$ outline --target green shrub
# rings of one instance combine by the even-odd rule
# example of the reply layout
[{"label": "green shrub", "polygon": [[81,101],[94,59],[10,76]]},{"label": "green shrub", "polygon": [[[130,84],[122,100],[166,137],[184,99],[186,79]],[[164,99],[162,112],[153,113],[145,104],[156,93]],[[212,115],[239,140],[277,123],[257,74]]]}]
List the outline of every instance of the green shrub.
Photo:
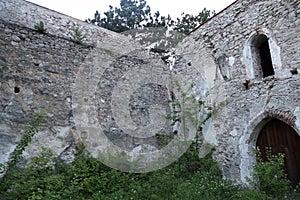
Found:
[{"label": "green shrub", "polygon": [[41,20],[40,22],[34,25],[34,28],[40,33],[45,33],[46,31],[45,26],[44,28],[44,24]]},{"label": "green shrub", "polygon": [[205,158],[199,159],[195,146],[193,144],[190,148],[178,161],[163,169],[148,173],[141,174],[127,173],[121,172],[110,168],[104,165],[96,159],[89,156],[85,151],[83,145],[77,145],[75,160],[70,164],[66,164],[53,157],[53,155],[48,149],[44,148],[38,156],[33,158],[29,165],[16,168],[8,173],[1,179],[0,186],[0,199],[105,199],[147,199],[151,200],[164,199],[181,199],[179,200],[208,199],[220,200],[227,199],[268,199],[266,194],[244,188],[234,185],[231,181],[225,180],[221,177],[216,164],[208,154]]},{"label": "green shrub", "polygon": [[83,40],[85,37],[82,33],[80,29],[78,28],[80,27],[75,27],[73,31],[74,31],[74,34],[72,36],[72,40],[77,43],[80,44],[81,44]]},{"label": "green shrub", "polygon": [[250,184],[255,188],[269,196],[280,199],[290,199],[294,195],[291,189],[291,184],[286,175],[284,171],[284,159],[285,155],[281,154],[273,155],[270,148],[266,150],[266,161],[263,161],[261,157],[261,152],[257,148],[257,161],[253,168],[254,170],[253,179],[248,179]]}]

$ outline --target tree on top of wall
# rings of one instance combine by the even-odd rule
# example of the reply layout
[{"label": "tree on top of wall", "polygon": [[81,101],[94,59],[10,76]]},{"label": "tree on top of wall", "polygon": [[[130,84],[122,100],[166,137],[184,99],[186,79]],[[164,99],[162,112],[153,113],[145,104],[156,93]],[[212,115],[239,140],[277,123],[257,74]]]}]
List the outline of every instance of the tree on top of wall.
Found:
[{"label": "tree on top of wall", "polygon": [[152,16],[150,7],[145,0],[120,0],[120,8],[109,5],[109,10],[103,13],[104,15],[103,17],[97,10],[95,13],[93,19],[87,19],[86,21],[89,23],[95,24],[99,26],[119,33],[122,32],[134,29],[141,29],[145,27],[160,27],[169,28],[179,32],[187,34],[188,33],[204,22],[213,15],[216,13],[205,8],[197,15],[192,15],[183,13],[181,18],[177,18],[177,21],[173,20],[170,15],[166,16],[161,15],[159,11],[156,11]]}]

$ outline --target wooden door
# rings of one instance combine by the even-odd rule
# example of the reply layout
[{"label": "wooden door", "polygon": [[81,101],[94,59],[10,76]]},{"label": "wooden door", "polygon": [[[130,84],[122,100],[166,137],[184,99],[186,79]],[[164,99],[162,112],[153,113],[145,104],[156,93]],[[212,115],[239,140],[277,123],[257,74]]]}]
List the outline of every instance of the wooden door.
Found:
[{"label": "wooden door", "polygon": [[284,170],[286,171],[288,178],[291,182],[292,186],[295,187],[300,181],[300,137],[295,130],[285,123],[277,119],[273,119],[264,126],[259,135],[257,141],[257,146],[261,151],[261,155],[263,160],[265,160],[266,147],[270,147],[272,150],[272,154],[285,153],[285,163]]}]

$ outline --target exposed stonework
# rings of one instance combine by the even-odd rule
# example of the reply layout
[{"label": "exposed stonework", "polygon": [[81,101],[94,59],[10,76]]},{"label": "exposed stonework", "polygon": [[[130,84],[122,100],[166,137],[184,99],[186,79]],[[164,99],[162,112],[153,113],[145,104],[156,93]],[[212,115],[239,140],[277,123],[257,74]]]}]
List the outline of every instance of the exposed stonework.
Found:
[{"label": "exposed stonework", "polygon": [[[250,176],[255,159],[252,151],[256,144],[257,137],[262,127],[272,118],[278,118],[293,127],[299,134],[297,110],[300,102],[300,89],[299,74],[291,74],[292,69],[300,69],[300,47],[299,43],[300,5],[298,1],[274,1],[270,0],[258,1],[245,1],[239,0],[204,24],[183,41],[177,49],[177,55],[184,55],[179,65],[186,65],[190,63],[197,68],[206,82],[202,87],[206,89],[206,101],[214,106],[217,110],[207,128],[204,128],[204,136],[217,146],[214,156],[219,163],[225,177],[246,182],[246,176]],[[251,52],[251,38],[258,34],[265,34],[268,38],[275,75],[264,78],[255,72],[257,65]]]},{"label": "exposed stonework", "polygon": [[[45,109],[48,116],[40,131],[26,150],[24,156],[31,156],[36,154],[42,146],[49,147],[61,158],[67,161],[71,161],[75,143],[84,142],[87,148],[93,156],[99,157],[99,151],[103,152],[108,148],[118,147],[118,153],[125,154],[134,159],[144,152],[154,152],[150,156],[141,161],[141,166],[152,160],[158,163],[158,167],[166,166],[169,162],[165,156],[164,149],[172,154],[170,161],[177,160],[176,155],[180,155],[189,147],[185,145],[176,148],[166,140],[158,139],[158,136],[167,136],[171,138],[184,138],[180,131],[174,136],[170,119],[165,118],[170,114],[172,108],[167,102],[173,92],[170,67],[163,61],[159,55],[152,53],[135,43],[129,38],[41,7],[25,1],[14,0],[12,1],[0,1],[1,9],[0,19],[1,33],[1,75],[1,106],[0,117],[2,125],[0,129],[5,131],[0,135],[4,138],[0,143],[0,149],[3,153],[0,157],[0,162],[6,162],[10,154],[21,137],[24,127],[35,112]],[[186,77],[196,77],[198,72],[188,69],[182,69],[173,76],[184,85]],[[75,41],[72,36],[75,27],[79,27],[85,37],[81,44]],[[41,21],[45,24],[46,32],[40,33],[32,27]],[[126,166],[120,170],[134,170]],[[161,165],[157,160],[160,156],[163,160]],[[118,168],[119,163],[113,167]],[[16,13],[19,8],[21,12]]]},{"label": "exposed stonework", "polygon": [[[107,138],[134,154],[148,150],[153,151],[162,147],[153,136],[157,133],[173,137],[170,122],[161,118],[172,109],[163,102],[170,98],[173,88],[169,75],[180,81],[185,90],[192,82],[196,84],[196,95],[215,108],[213,116],[202,129],[206,142],[216,145],[214,157],[218,162],[225,177],[245,183],[247,176],[251,176],[252,168],[255,161],[253,150],[260,130],[272,118],[277,118],[291,126],[300,134],[300,21],[300,5],[298,0],[289,0],[277,1],[271,0],[253,1],[239,0],[201,26],[182,41],[176,48],[174,64],[171,71],[160,59],[157,55],[148,52],[126,37],[21,0],[0,1],[0,92],[0,162],[5,162],[21,137],[23,131],[31,116],[42,108],[46,109],[48,117],[47,122],[43,124],[42,131],[37,134],[26,153],[32,155],[41,146],[45,145],[53,149],[56,154],[71,161],[73,144],[83,140],[93,155],[98,156],[97,151],[103,149]],[[274,75],[262,78],[259,58],[252,48],[254,37],[261,34],[267,36],[274,71]],[[85,36],[83,43],[79,44],[72,42],[72,34],[75,27],[79,27]],[[45,22],[46,34],[40,34],[32,28],[40,21]],[[146,138],[138,139],[127,133],[143,133]],[[151,66],[151,76],[149,76],[149,68],[144,66]],[[105,134],[95,134],[99,130]],[[130,80],[136,80],[135,85]]]},{"label": "exposed stonework", "polygon": [[[40,131],[34,138],[33,143],[27,151],[26,155],[33,154],[41,146],[51,147],[58,156],[63,153],[75,139],[74,134],[74,130],[75,123],[72,112],[72,92],[78,70],[85,59],[96,46],[100,45],[104,55],[111,51],[120,52],[122,48],[133,49],[137,46],[130,42],[128,38],[101,28],[38,6],[28,2],[15,0],[11,1],[6,1],[2,0],[0,4],[1,11],[0,16],[0,25],[1,29],[0,34],[1,43],[0,68],[0,92],[1,90],[0,103],[1,134],[0,147],[1,151],[0,162],[5,162],[21,137],[22,130],[24,130],[24,126],[28,124],[33,114],[45,108],[47,115],[47,119]],[[72,39],[73,30],[77,25],[85,36],[85,39],[82,44],[75,43]],[[44,21],[46,33],[42,35],[32,28],[40,21]]]}]

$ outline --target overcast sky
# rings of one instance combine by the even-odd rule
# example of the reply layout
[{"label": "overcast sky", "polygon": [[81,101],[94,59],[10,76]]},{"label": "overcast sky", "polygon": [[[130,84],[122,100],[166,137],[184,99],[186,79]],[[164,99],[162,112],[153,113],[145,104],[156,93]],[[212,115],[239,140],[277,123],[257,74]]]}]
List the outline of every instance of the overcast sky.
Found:
[{"label": "overcast sky", "polygon": [[[93,18],[95,11],[103,12],[108,10],[110,4],[114,7],[119,7],[120,0],[27,0],[29,1],[60,12],[74,17],[79,19],[84,20],[88,18]],[[214,10],[218,12],[236,0],[146,0],[151,9],[153,14],[158,9],[162,15],[170,14],[172,18],[176,18],[180,16],[182,12],[189,14],[198,14],[204,7],[210,10]]]}]

